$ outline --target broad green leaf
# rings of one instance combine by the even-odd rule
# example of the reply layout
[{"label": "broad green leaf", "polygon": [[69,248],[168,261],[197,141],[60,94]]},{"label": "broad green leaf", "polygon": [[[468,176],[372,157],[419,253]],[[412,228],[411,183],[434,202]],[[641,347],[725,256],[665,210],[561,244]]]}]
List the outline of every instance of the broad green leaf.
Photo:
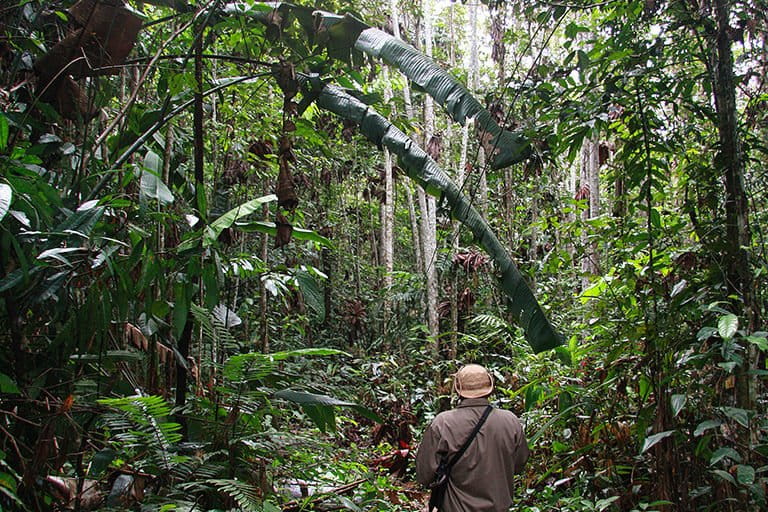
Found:
[{"label": "broad green leaf", "polygon": [[367,105],[339,89],[314,79],[304,81],[306,93],[316,98],[318,106],[359,124],[361,132],[373,143],[385,147],[398,156],[401,165],[407,172],[409,176],[420,184],[432,195],[439,195],[449,206],[452,215],[470,229],[478,243],[489,255],[494,262],[499,273],[501,289],[510,300],[510,309],[518,324],[524,329],[527,341],[536,353],[561,345],[561,340],[506,250],[493,232],[489,225],[459,188],[433,160],[405,134]]},{"label": "broad green leaf", "polygon": [[725,406],[717,408],[721,411],[729,418],[735,421],[745,428],[749,428],[749,413],[747,410],[739,408]]},{"label": "broad green leaf", "polygon": [[13,196],[13,192],[10,186],[4,183],[0,183],[0,222],[4,218],[9,211]]},{"label": "broad green leaf", "polygon": [[748,342],[758,347],[762,352],[768,352],[768,339],[764,336],[758,336],[756,332],[754,335],[747,336],[746,339]]},{"label": "broad green leaf", "polygon": [[752,485],[755,481],[755,470],[752,466],[740,464],[736,466],[736,478],[738,482],[743,485]]},{"label": "broad green leaf", "polygon": [[343,510],[350,510],[354,512],[363,512],[363,509],[361,508],[350,499],[342,495],[337,495],[336,500],[343,506]]},{"label": "broad green leaf", "polygon": [[543,393],[542,387],[534,384],[530,386],[526,389],[525,396],[525,410],[528,411],[537,405]]},{"label": "broad green leaf", "polygon": [[734,449],[730,447],[722,447],[713,453],[709,460],[709,465],[712,466],[716,464],[727,457],[737,463],[742,461],[741,455]]},{"label": "broad green leaf", "polygon": [[247,216],[260,209],[263,204],[274,201],[278,198],[274,195],[267,195],[244,203],[237,207],[232,209],[218,218],[210,224],[209,229],[205,233],[203,239],[203,246],[206,247],[212,245],[224,229],[231,227],[235,222],[242,218]]},{"label": "broad green leaf", "polygon": [[379,423],[383,421],[376,413],[365,407],[355,403],[341,400],[327,395],[304,392],[289,390],[282,390],[275,393],[276,397],[291,401],[300,405],[320,409],[312,411],[314,415],[325,414],[328,412],[321,409],[335,406],[348,407],[352,408],[365,417]]},{"label": "broad green leaf", "polygon": [[696,428],[694,432],[694,436],[698,437],[704,434],[708,430],[719,427],[723,423],[719,420],[707,420],[700,423]]},{"label": "broad green leaf", "polygon": [[670,430],[649,436],[644,440],[642,448],[640,454],[644,453],[654,446],[659,442],[668,437],[674,434],[677,430]]},{"label": "broad green leaf", "polygon": [[170,190],[161,179],[162,170],[160,157],[152,151],[148,151],[145,157],[141,174],[140,187],[140,197],[144,200],[150,199],[156,200],[165,205],[173,203],[174,197]]},{"label": "broad green leaf", "polygon": [[733,314],[726,314],[728,315],[721,316],[718,321],[718,332],[720,336],[724,339],[729,339],[733,337],[736,333],[738,329],[739,321],[737,316]]},{"label": "broad green leaf", "polygon": [[323,292],[314,277],[305,271],[297,271],[295,274],[296,280],[303,295],[306,303],[315,314],[317,321],[322,322],[325,318],[326,313],[325,308],[325,301]]},{"label": "broad green leaf", "polygon": [[732,475],[726,471],[720,470],[712,470],[711,472],[718,477],[723,480],[735,485],[737,483],[736,482]]},{"label": "broad green leaf", "polygon": [[682,394],[676,394],[671,396],[671,405],[673,416],[676,417],[681,411],[685,405],[687,401],[687,396]]},{"label": "broad green leaf", "polygon": [[0,373],[0,393],[13,394],[19,394],[20,392],[14,380],[10,377],[4,373]]}]

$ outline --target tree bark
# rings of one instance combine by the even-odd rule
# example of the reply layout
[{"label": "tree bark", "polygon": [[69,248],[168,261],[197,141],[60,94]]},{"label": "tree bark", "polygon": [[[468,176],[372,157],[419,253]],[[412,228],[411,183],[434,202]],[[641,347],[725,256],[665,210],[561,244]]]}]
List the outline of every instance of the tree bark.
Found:
[{"label": "tree bark", "polygon": [[403,188],[405,189],[407,206],[408,208],[413,242],[416,272],[420,273],[424,273],[424,266],[423,262],[420,231],[418,218],[416,212],[412,189],[409,183],[405,183]]},{"label": "tree bark", "polygon": [[[388,149],[384,148],[383,152],[385,181],[385,194],[382,219],[382,261],[384,269],[383,287],[384,301],[383,330],[386,331],[390,318],[391,304],[390,295],[393,282],[392,275],[394,268],[394,182],[392,157]],[[392,92],[387,75],[385,75],[385,84],[384,99],[389,102],[392,98]],[[397,23],[396,18],[392,23]]]},{"label": "tree bark", "polygon": [[[580,189],[576,196],[587,200],[587,207],[582,213],[582,220],[586,221],[599,215],[600,196],[599,189],[599,154],[598,143],[591,139],[586,139],[583,144],[581,158],[581,170]],[[582,290],[590,286],[590,276],[596,274],[598,270],[598,257],[595,243],[589,241],[587,229],[582,233],[582,244],[585,250],[581,260],[582,282]]]},{"label": "tree bark", "polygon": [[[744,182],[745,161],[739,137],[734,75],[732,45],[729,22],[731,13],[730,2],[723,0],[715,0],[714,7],[717,28],[716,37],[716,63],[714,81],[714,91],[718,120],[719,144],[715,167],[723,172],[725,185],[726,241],[726,282],[729,293],[741,297],[742,303],[736,306],[747,319],[748,329],[753,330],[757,327],[758,309],[753,288],[753,276],[748,249],[751,245],[751,234],[748,212],[748,203]],[[751,346],[737,380],[737,401],[739,406],[746,409],[754,409],[756,396],[756,377],[752,377],[747,373],[756,367],[757,354],[755,348]]]},{"label": "tree bark", "polygon": [[[436,226],[436,202],[434,196],[428,195],[423,190],[419,193],[425,195],[425,209],[422,209],[424,256],[427,291],[427,323],[430,335],[433,339],[432,350],[437,355],[439,351],[439,342],[438,338],[439,330],[438,301],[438,280],[436,267],[437,253]],[[435,133],[435,116],[433,99],[427,94],[424,104],[424,148],[428,144]],[[431,7],[429,2],[423,1],[422,5],[424,20],[425,55],[431,58],[433,54],[433,31]]]}]

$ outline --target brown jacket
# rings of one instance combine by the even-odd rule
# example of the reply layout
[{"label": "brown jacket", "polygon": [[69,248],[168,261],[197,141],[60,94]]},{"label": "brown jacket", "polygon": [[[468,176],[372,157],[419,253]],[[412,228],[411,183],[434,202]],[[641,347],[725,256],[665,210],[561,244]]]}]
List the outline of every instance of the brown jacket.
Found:
[{"label": "brown jacket", "polygon": [[[450,480],[441,511],[450,512],[507,512],[512,502],[513,476],[521,471],[528,458],[529,451],[523,430],[518,418],[510,411],[493,409],[473,442],[451,470]],[[439,414],[428,428],[418,450],[416,461],[417,480],[424,485],[429,485],[433,480],[441,458],[457,453],[480,418],[489,401],[485,398],[462,399],[456,409]]]}]

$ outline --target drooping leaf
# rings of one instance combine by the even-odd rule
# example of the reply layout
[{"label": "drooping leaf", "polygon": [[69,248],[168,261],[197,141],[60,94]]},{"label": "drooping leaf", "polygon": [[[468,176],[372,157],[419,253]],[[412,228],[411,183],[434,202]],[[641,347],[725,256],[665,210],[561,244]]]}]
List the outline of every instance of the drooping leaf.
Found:
[{"label": "drooping leaf", "polygon": [[719,427],[723,423],[719,420],[707,420],[700,423],[696,428],[694,432],[694,437],[698,437],[705,433],[708,430]]},{"label": "drooping leaf", "polygon": [[165,205],[173,203],[174,197],[170,190],[160,177],[162,172],[160,157],[152,151],[148,151],[144,159],[143,168],[141,173],[140,188],[140,195],[143,200],[151,199],[156,200]]},{"label": "drooping leaf", "polygon": [[361,33],[355,44],[355,48],[375,57],[381,58],[387,63],[396,67],[412,81],[426,91],[439,104],[444,107],[451,117],[463,126],[469,118],[474,118],[478,127],[492,136],[487,149],[491,159],[493,169],[500,169],[522,160],[529,154],[530,148],[526,139],[522,134],[501,129],[492,116],[462,84],[428,57],[406,43],[376,28],[368,28]]},{"label": "drooping leaf", "polygon": [[711,473],[717,476],[721,479],[735,485],[737,483],[736,482],[732,475],[726,471],[717,469],[719,470],[712,470]]},{"label": "drooping leaf", "polygon": [[370,107],[338,88],[312,78],[304,81],[307,93],[317,98],[317,105],[342,117],[356,122],[360,127],[360,131],[373,143],[385,147],[398,156],[402,167],[406,170],[409,176],[423,186],[430,194],[438,196],[447,203],[453,216],[471,230],[477,242],[489,255],[494,262],[500,274],[500,287],[510,300],[510,308],[517,322],[525,331],[527,340],[535,352],[551,349],[561,344],[561,338],[555,331],[517,268],[489,225],[459,188],[434,161],[405,134]]},{"label": "drooping leaf", "polygon": [[240,205],[223,214],[210,224],[209,229],[204,233],[203,242],[204,248],[212,245],[219,236],[223,230],[229,228],[239,220],[251,214],[261,208],[262,205],[276,200],[278,198],[273,194],[254,199]]},{"label": "drooping leaf", "polygon": [[643,445],[641,450],[641,454],[645,452],[664,439],[672,435],[677,431],[671,430],[649,436],[644,440]]},{"label": "drooping leaf", "polygon": [[717,408],[724,414],[729,418],[735,421],[745,428],[749,428],[749,411],[741,408],[724,406]]},{"label": "drooping leaf", "polygon": [[9,211],[13,196],[13,192],[10,186],[4,183],[0,183],[0,222]]},{"label": "drooping leaf", "polygon": [[325,318],[326,313],[325,308],[324,295],[317,282],[314,277],[305,271],[297,271],[295,274],[296,280],[303,295],[306,303],[315,314],[317,321],[322,322]]},{"label": "drooping leaf", "polygon": [[712,454],[709,461],[709,465],[712,466],[716,464],[723,459],[728,458],[737,463],[742,461],[741,455],[734,449],[730,447],[722,447]]}]

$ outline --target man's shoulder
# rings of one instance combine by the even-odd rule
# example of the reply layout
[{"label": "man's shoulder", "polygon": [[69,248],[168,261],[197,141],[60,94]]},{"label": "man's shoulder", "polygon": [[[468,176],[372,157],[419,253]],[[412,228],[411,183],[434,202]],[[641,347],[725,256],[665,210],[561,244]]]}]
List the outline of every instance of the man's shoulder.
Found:
[{"label": "man's shoulder", "polygon": [[519,419],[516,414],[509,410],[498,408],[496,408],[494,412],[495,419],[494,423],[501,424],[514,428],[521,428],[521,423]]}]

